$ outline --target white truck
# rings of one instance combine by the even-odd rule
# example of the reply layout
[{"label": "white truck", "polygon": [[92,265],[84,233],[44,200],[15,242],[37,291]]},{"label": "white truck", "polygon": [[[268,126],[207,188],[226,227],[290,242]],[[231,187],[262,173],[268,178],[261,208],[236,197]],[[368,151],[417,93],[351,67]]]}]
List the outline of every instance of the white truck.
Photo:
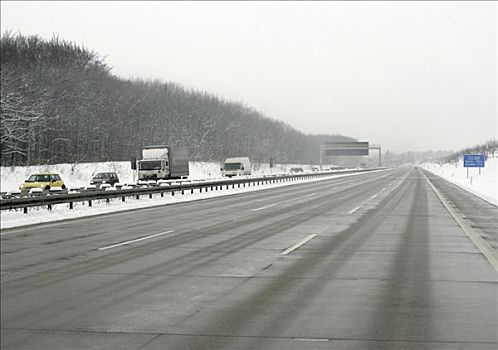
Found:
[{"label": "white truck", "polygon": [[135,162],[134,168],[132,160],[132,167],[137,170],[139,180],[179,179],[189,177],[189,166],[188,151],[186,147],[180,146],[174,146],[158,145],[156,146],[147,146],[142,149],[142,159]]},{"label": "white truck", "polygon": [[238,157],[236,158],[227,158],[223,166],[220,170],[222,171],[222,175],[228,177],[244,175],[251,175],[251,165],[250,161],[248,157]]}]

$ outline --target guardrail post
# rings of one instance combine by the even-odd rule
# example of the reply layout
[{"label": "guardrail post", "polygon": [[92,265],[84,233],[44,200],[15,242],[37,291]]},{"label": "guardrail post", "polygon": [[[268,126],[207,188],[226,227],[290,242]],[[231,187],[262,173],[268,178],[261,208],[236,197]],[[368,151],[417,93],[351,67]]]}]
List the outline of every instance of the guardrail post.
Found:
[{"label": "guardrail post", "polygon": [[202,193],[202,187],[199,188],[200,192],[198,193]]},{"label": "guardrail post", "polygon": [[52,211],[50,210],[52,210],[52,205],[50,204],[48,204],[48,210]]},{"label": "guardrail post", "polygon": [[88,203],[89,207],[92,207],[92,200],[88,200]]},{"label": "guardrail post", "polygon": [[238,188],[240,188],[240,183],[238,183]]},{"label": "guardrail post", "polygon": [[160,195],[162,197],[164,197],[164,192],[161,192]]},{"label": "guardrail post", "polygon": [[234,189],[235,188],[235,184],[232,184],[232,188]]},{"label": "guardrail post", "polygon": [[125,196],[122,196],[122,202],[125,202]]},{"label": "guardrail post", "polygon": [[227,189],[229,189],[229,185],[227,183],[226,188]]},{"label": "guardrail post", "polygon": [[28,213],[28,208],[26,207],[23,208],[23,213],[26,214]]},{"label": "guardrail post", "polygon": [[137,201],[138,200],[140,196],[137,194],[136,197]]},{"label": "guardrail post", "polygon": [[181,192],[182,195],[184,195],[184,189],[182,189]]},{"label": "guardrail post", "polygon": [[69,209],[72,210],[73,208],[73,202],[69,202]]},{"label": "guardrail post", "polygon": [[149,198],[152,199],[153,195],[152,193],[149,193]]},{"label": "guardrail post", "polygon": [[195,193],[194,192],[194,189],[192,187],[191,189],[191,194]]}]

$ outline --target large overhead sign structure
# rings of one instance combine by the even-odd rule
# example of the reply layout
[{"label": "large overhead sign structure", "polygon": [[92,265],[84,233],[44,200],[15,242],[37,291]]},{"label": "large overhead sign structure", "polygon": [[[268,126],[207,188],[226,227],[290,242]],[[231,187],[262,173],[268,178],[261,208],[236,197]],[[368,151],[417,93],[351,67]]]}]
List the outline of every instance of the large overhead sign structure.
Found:
[{"label": "large overhead sign structure", "polygon": [[375,149],[379,151],[379,168],[381,165],[381,145],[370,145],[369,142],[326,142],[321,145],[320,154],[320,169],[322,166],[324,156],[369,156],[369,149]]},{"label": "large overhead sign structure", "polygon": [[326,142],[323,146],[323,151],[326,156],[362,156],[369,155],[369,142]]}]

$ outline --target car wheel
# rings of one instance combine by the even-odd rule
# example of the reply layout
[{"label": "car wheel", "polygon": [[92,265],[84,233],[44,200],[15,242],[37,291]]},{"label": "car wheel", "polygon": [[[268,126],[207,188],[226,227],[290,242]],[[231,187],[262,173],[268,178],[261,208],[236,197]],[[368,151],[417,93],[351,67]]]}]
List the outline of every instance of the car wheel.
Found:
[{"label": "car wheel", "polygon": [[67,188],[65,187],[67,186],[63,185],[60,187],[64,190]]},{"label": "car wheel", "polygon": [[45,191],[49,191],[50,190],[50,186],[46,186],[44,189]]}]

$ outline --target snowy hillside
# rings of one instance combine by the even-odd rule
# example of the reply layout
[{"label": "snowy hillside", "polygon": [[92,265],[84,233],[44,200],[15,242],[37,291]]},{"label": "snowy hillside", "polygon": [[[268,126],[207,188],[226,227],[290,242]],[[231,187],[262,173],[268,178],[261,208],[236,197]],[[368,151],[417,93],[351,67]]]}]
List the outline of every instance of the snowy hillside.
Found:
[{"label": "snowy hillside", "polygon": [[429,163],[425,163],[420,165],[425,169],[449,181],[458,185],[466,190],[475,194],[491,203],[497,205],[498,191],[497,184],[498,186],[498,157],[488,157],[485,164],[485,167],[481,169],[481,175],[478,168],[469,168],[469,175],[467,179],[467,168],[463,168],[463,160],[461,159],[456,163],[447,163],[443,164]]}]

